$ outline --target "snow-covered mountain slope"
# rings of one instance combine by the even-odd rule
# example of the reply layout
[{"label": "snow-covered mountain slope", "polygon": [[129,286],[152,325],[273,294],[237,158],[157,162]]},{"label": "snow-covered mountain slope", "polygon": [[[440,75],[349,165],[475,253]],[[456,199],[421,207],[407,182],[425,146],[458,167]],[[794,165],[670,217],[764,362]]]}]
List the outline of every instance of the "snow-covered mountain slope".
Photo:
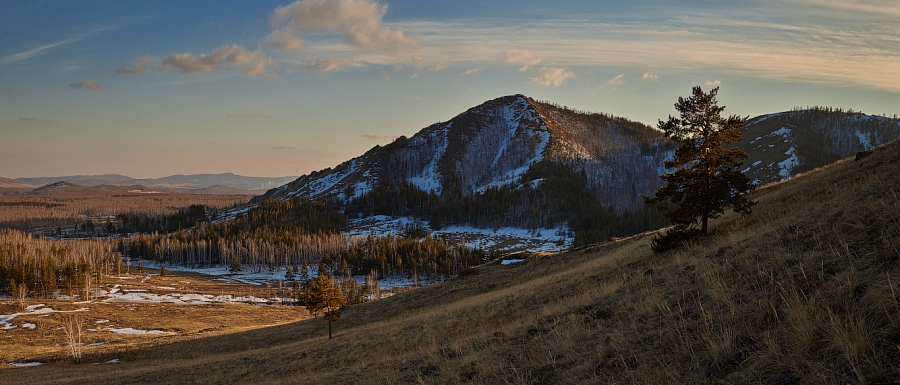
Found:
[{"label": "snow-covered mountain slope", "polygon": [[742,171],[751,178],[764,184],[785,179],[852,155],[858,152],[882,145],[892,140],[900,138],[900,119],[825,108],[811,108],[764,115],[750,119],[743,133],[743,141],[736,145],[748,152],[749,158],[743,162]]},{"label": "snow-covered mountain slope", "polygon": [[[518,186],[523,184],[522,178],[533,166],[545,161],[565,164],[576,173],[585,175],[589,187],[603,204],[620,210],[637,208],[640,204],[640,193],[651,193],[659,184],[659,174],[664,158],[671,155],[672,147],[662,134],[642,124],[602,114],[585,114],[547,103],[539,102],[522,95],[500,97],[470,109],[448,121],[429,126],[410,138],[402,137],[383,147],[377,146],[366,153],[334,168],[308,174],[284,186],[269,191],[260,199],[298,196],[345,199],[363,196],[382,180],[405,181],[423,191],[441,195],[447,188],[457,190],[464,195],[481,193],[491,187]],[[535,185],[542,181],[529,181]]]}]

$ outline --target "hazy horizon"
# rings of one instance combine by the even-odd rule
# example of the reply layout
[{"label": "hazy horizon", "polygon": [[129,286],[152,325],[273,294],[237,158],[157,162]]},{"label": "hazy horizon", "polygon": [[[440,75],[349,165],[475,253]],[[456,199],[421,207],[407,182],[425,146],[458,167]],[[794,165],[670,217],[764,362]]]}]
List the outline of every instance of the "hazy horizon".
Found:
[{"label": "hazy horizon", "polygon": [[144,179],[174,175],[232,173],[245,176],[291,176],[331,167],[402,135],[409,136],[434,122],[445,121],[487,100],[518,93],[582,110],[608,113],[652,125],[674,113],[673,104],[694,86],[721,87],[718,98],[726,113],[753,116],[809,106],[828,106],[890,116],[900,113],[900,26],[895,25],[900,11],[892,1],[799,0],[783,1],[692,1],[676,5],[660,0],[617,2],[572,1],[559,4],[531,1],[421,3],[409,0],[306,0],[290,1],[156,3],[115,1],[6,3],[0,6],[0,102],[0,175],[7,178],[115,174]]}]

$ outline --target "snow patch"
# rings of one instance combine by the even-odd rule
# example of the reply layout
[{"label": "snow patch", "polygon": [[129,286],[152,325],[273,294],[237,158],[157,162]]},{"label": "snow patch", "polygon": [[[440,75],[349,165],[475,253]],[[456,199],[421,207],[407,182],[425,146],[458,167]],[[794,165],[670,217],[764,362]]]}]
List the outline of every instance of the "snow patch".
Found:
[{"label": "snow patch", "polygon": [[860,143],[863,147],[863,148],[867,150],[873,148],[872,144],[868,135],[863,133],[857,129],[855,133],[858,138]]},{"label": "snow patch", "polygon": [[799,165],[799,158],[797,155],[796,149],[792,146],[784,153],[790,156],[785,160],[778,163],[779,170],[779,176],[783,179],[789,178],[791,175],[791,170],[795,167]]},{"label": "snow patch", "polygon": [[112,332],[117,334],[134,335],[173,335],[177,333],[175,333],[158,330],[145,330],[129,328],[108,328],[103,330]]},{"label": "snow patch", "polygon": [[12,362],[7,364],[10,366],[15,367],[30,367],[42,365],[44,364],[40,362],[28,362],[22,363]]},{"label": "snow patch", "polygon": [[508,265],[516,263],[519,263],[524,261],[524,259],[507,259],[509,260],[505,260],[501,261],[501,265]]}]

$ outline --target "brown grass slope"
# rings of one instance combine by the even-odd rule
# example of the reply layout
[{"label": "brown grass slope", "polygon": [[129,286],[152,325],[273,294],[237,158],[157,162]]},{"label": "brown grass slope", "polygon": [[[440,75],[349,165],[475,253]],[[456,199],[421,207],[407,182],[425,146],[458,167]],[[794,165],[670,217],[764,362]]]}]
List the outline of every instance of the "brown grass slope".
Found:
[{"label": "brown grass slope", "polygon": [[[325,321],[320,319],[153,348],[131,354],[132,360],[118,365],[75,365],[64,363],[0,371],[0,384],[26,379],[31,383],[426,383],[768,383],[845,383],[888,382],[900,379],[900,273],[900,143],[895,142],[858,161],[848,159],[756,192],[759,204],[748,218],[729,214],[714,223],[716,235],[663,256],[651,254],[648,235],[504,266],[495,263],[472,270],[470,274],[384,300],[348,307],[336,326],[335,340],[327,341]],[[85,362],[96,362],[109,357],[86,357]]]}]

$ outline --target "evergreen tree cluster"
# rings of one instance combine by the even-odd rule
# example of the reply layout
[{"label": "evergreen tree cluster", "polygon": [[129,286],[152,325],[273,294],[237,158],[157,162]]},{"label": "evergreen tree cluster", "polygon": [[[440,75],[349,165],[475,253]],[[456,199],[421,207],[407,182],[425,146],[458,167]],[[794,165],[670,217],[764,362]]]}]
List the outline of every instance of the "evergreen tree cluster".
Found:
[{"label": "evergreen tree cluster", "polygon": [[561,162],[544,161],[533,166],[522,178],[522,184],[518,186],[491,187],[477,194],[465,194],[460,188],[447,187],[439,194],[425,192],[408,182],[383,179],[369,192],[347,203],[347,212],[365,216],[377,215],[400,216],[411,216],[428,222],[431,229],[436,230],[448,225],[469,225],[481,228],[497,228],[505,226],[523,227],[531,230],[559,227],[566,224],[575,232],[576,244],[584,244],[601,241],[611,237],[624,236],[664,226],[668,223],[663,215],[654,210],[641,207],[633,211],[622,210],[617,213],[612,206],[602,206],[595,193],[587,187],[587,175],[583,172],[577,173]]}]

